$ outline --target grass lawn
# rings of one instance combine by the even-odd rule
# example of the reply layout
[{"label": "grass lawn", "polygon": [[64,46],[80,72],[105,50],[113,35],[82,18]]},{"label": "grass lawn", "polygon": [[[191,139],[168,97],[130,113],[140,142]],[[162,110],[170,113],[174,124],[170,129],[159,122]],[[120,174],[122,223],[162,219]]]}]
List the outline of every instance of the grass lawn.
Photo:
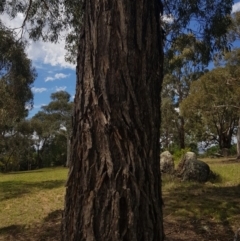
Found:
[{"label": "grass lawn", "polygon": [[[162,187],[164,206],[163,210],[164,214],[164,225],[166,237],[166,241],[210,241],[233,241],[234,233],[240,226],[240,162],[237,162],[233,159],[228,160],[222,159],[206,159],[202,160],[208,163],[210,167],[219,177],[217,181],[200,184],[192,182],[182,182],[170,176],[165,175],[162,177],[163,183]],[[0,174],[0,241],[56,241],[60,240],[60,226],[63,207],[65,187],[64,186],[67,175],[68,169],[64,168],[49,168],[26,172],[19,172],[7,174]]]},{"label": "grass lawn", "polygon": [[234,159],[229,159],[227,160],[222,158],[220,159],[201,159],[209,164],[212,171],[219,175],[219,179],[213,182],[208,182],[204,184],[200,184],[192,182],[182,182],[167,175],[163,176],[163,199],[165,204],[163,209],[164,213],[164,224],[167,240],[172,241],[193,240],[210,241],[232,241],[234,237],[234,234],[240,226],[240,162],[238,162]]},{"label": "grass lawn", "polygon": [[[50,169],[41,169],[34,171],[10,173],[11,174],[0,174],[0,208],[1,212],[0,219],[0,240],[8,241],[29,240],[58,240],[56,234],[55,228],[58,234],[60,221],[59,218],[63,208],[64,194],[65,190],[64,186],[66,179],[68,170],[65,168],[52,168]],[[57,223],[57,228],[53,225]]]}]

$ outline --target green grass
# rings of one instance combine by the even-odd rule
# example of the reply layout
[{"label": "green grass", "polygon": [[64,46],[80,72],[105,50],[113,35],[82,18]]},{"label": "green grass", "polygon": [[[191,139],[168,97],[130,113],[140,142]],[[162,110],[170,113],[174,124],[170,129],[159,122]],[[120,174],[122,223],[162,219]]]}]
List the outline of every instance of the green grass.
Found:
[{"label": "green grass", "polygon": [[1,239],[1,233],[5,233],[8,232],[8,227],[16,227],[19,229],[26,229],[41,224],[47,216],[55,211],[63,208],[64,194],[65,189],[64,186],[67,175],[67,168],[52,168],[50,169],[42,169],[34,171],[10,173],[11,174],[0,174],[0,208],[1,212],[0,219],[0,241]]},{"label": "green grass", "polygon": [[[188,232],[194,232],[196,236],[196,230],[200,231],[194,240],[232,240],[235,232],[240,226],[240,162],[236,162],[234,159],[230,160],[218,159],[201,159],[208,163],[211,169],[219,177],[214,181],[210,181],[204,184],[202,184],[191,182],[181,182],[180,180],[168,175],[163,175],[162,180],[163,199],[165,204],[164,209],[165,222],[172,225],[177,222],[183,229],[185,224],[189,228]],[[208,237],[204,239],[207,231],[201,230],[203,227],[209,229],[213,228],[213,232],[209,232]],[[201,232],[205,233],[197,239]],[[187,240],[189,239],[179,239],[177,240]]]},{"label": "green grass", "polygon": [[[189,240],[211,240],[215,241],[220,240],[233,240],[233,234],[240,226],[240,163],[234,160],[214,159],[202,159],[210,165],[211,170],[219,176],[219,179],[202,184],[191,182],[181,182],[180,180],[168,175],[162,175],[162,189],[164,205],[163,211],[165,232],[169,240],[174,241]],[[65,188],[64,186],[67,176],[68,169],[64,168],[49,168],[34,171],[0,174],[0,240],[19,241],[58,241],[60,238],[59,234],[61,218],[61,213],[63,208]]]}]

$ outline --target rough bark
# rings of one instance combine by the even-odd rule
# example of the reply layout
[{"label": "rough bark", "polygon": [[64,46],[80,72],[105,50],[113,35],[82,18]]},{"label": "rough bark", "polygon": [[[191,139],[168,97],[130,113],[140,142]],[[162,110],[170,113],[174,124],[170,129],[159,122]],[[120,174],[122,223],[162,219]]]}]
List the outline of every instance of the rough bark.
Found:
[{"label": "rough bark", "polygon": [[159,241],[163,240],[162,209],[159,157],[160,151],[159,140],[160,118],[160,92],[162,77],[162,38],[159,24],[160,2],[156,0],[145,1],[141,0],[86,0],[83,5],[85,13],[80,43],[77,72],[77,88],[73,124],[73,135],[71,143],[71,161],[69,175],[66,185],[65,209],[63,214],[62,229],[62,241]]}]

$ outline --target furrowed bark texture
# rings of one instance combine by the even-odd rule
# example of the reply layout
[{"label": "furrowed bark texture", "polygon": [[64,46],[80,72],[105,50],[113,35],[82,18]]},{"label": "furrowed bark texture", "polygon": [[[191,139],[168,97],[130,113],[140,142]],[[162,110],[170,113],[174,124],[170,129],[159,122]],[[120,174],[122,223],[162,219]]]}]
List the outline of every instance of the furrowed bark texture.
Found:
[{"label": "furrowed bark texture", "polygon": [[85,13],[78,60],[77,77],[77,92],[76,92],[70,169],[68,177],[62,226],[62,241],[159,241],[163,240],[162,209],[159,157],[160,101],[160,90],[162,78],[162,38],[159,24],[160,2],[156,0],[88,0],[83,4]]}]

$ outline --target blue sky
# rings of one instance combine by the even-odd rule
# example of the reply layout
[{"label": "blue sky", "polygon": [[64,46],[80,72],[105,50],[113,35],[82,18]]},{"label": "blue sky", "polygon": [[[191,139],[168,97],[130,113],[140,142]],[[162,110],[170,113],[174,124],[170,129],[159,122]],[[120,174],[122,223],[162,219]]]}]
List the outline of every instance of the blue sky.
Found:
[{"label": "blue sky", "polygon": [[[34,95],[34,104],[33,109],[28,113],[30,118],[40,110],[41,106],[48,104],[50,100],[50,94],[60,90],[64,90],[68,92],[73,100],[75,93],[76,77],[75,66],[66,62],[64,58],[65,54],[64,44],[64,40],[62,38],[57,44],[49,43],[45,43],[40,41],[36,42],[30,41],[26,49],[28,56],[32,61],[33,65],[36,69],[38,75],[32,88]],[[21,26],[24,18],[23,14],[18,14],[16,18],[12,20],[9,19],[7,15],[0,15],[0,19],[9,27],[16,28]],[[233,12],[240,11],[240,1],[235,1],[235,3],[233,6]]]},{"label": "blue sky", "polygon": [[[65,61],[65,54],[66,52],[64,48],[65,44],[64,39],[60,39],[59,43],[49,43],[40,41],[34,42],[30,40],[26,48],[26,52],[28,56],[32,61],[32,66],[36,69],[37,73],[37,77],[32,87],[32,91],[34,95],[34,104],[33,108],[29,113],[29,117],[31,117],[39,111],[43,105],[47,105],[50,101],[50,95],[55,92],[60,90],[64,90],[68,92],[71,96],[71,100],[73,100],[75,93],[76,75],[75,66]],[[5,14],[0,15],[1,21],[7,26],[13,28],[18,28],[22,25],[24,18],[23,14],[18,14],[16,18],[11,19]],[[27,35],[23,36],[27,39]]]}]

